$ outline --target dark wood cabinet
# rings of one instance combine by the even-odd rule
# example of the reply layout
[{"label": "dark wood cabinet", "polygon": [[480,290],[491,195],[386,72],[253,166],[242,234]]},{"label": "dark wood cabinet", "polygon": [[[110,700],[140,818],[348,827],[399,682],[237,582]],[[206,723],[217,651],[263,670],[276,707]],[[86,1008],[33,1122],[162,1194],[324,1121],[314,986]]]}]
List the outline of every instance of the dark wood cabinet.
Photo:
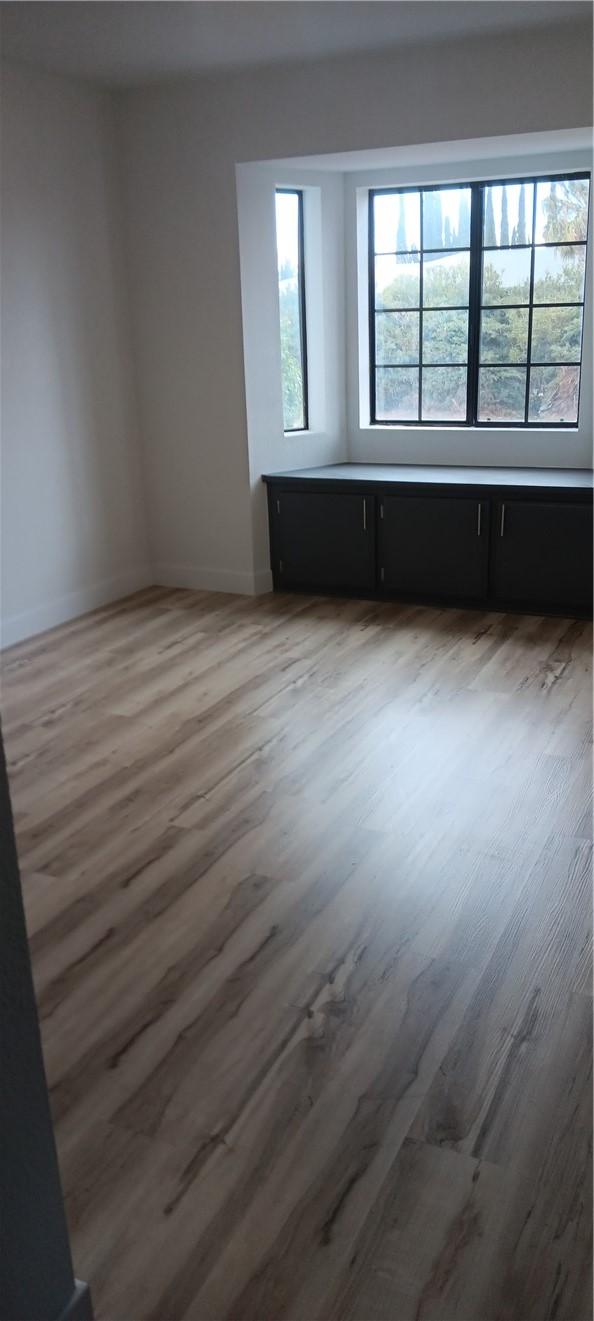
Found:
[{"label": "dark wood cabinet", "polygon": [[545,613],[591,614],[592,602],[592,475],[586,471],[440,468],[346,464],[267,476],[272,576],[275,588],[477,606],[498,610],[515,609]]},{"label": "dark wood cabinet", "polygon": [[592,508],[583,503],[509,499],[495,503],[491,583],[491,591],[496,598],[513,602],[543,603],[566,608],[591,606],[592,590]]},{"label": "dark wood cabinet", "polygon": [[420,597],[447,597],[471,598],[485,596],[487,584],[489,536],[489,501],[443,496],[412,496],[399,494],[382,496],[379,505],[379,561],[380,581],[386,591]]},{"label": "dark wood cabinet", "polygon": [[277,560],[279,584],[353,590],[373,589],[375,585],[375,499],[366,494],[334,492],[330,493],[289,490],[277,493],[275,500],[275,517],[277,540]]}]

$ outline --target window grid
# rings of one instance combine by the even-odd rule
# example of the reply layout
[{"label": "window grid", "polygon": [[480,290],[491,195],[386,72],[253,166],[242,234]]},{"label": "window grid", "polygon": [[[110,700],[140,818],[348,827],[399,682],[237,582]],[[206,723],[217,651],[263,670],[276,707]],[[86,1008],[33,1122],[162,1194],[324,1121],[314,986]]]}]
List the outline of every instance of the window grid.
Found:
[{"label": "window grid", "polygon": [[[375,189],[369,191],[369,303],[371,424],[409,426],[459,426],[543,428],[574,428],[578,425],[583,348],[586,257],[582,300],[534,302],[536,252],[542,249],[582,248],[587,252],[587,239],[537,240],[538,184],[565,182],[577,179],[591,180],[589,173],[585,171],[557,175],[551,174],[504,180],[489,180],[472,184],[422,186],[399,189]],[[487,188],[532,185],[531,243],[483,244],[484,201]],[[451,189],[470,191],[470,247],[424,248],[424,198],[431,192],[445,192]],[[405,248],[374,250],[374,198],[383,195],[400,195],[409,193],[419,194],[420,222],[420,249]],[[533,369],[568,368],[578,370],[576,416],[568,421],[530,420],[531,374]],[[531,360],[534,310],[581,309],[580,353],[569,360]],[[529,299],[522,303],[483,303],[483,275],[485,254],[530,251]],[[444,257],[468,252],[470,257],[469,304],[423,306],[424,282],[424,257],[438,255]],[[520,309],[528,313],[526,356],[520,360],[481,361],[482,310],[506,312]],[[467,406],[465,419],[422,418],[422,372],[428,368],[467,369]],[[424,313],[435,312],[468,312],[468,351],[466,362],[424,362],[423,327]],[[508,368],[526,373],[523,418],[479,418],[480,370]],[[406,257],[417,256],[419,267],[419,307],[408,305],[376,306],[376,257]],[[419,321],[418,357],[415,363],[376,362],[376,316],[382,313],[417,313]],[[377,417],[376,380],[377,370],[418,370],[418,409],[416,418],[393,419]],[[589,188],[586,227],[589,218]]]}]

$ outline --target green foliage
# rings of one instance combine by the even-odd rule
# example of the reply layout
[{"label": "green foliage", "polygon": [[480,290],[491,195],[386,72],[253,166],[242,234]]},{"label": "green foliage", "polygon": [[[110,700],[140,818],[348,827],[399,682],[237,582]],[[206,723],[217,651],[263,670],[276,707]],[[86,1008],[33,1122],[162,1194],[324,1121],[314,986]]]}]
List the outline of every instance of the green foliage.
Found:
[{"label": "green foliage", "polygon": [[426,305],[434,307],[465,306],[468,302],[469,263],[465,254],[445,256],[442,259],[425,261],[424,276],[424,300]]},{"label": "green foliage", "polygon": [[378,313],[376,319],[376,360],[378,364],[416,364],[419,359],[419,319],[418,312],[406,312]]},{"label": "green foliage", "polygon": [[[481,330],[481,354],[480,417],[493,420],[521,420],[524,415],[528,324],[528,307],[516,309],[505,304],[527,303],[526,283],[512,283],[502,275],[497,254],[485,254],[483,293],[484,311]],[[424,261],[424,302],[443,311],[424,314],[423,361],[429,363],[465,362],[467,354],[467,314],[446,310],[468,302],[468,267],[463,260],[454,257]],[[408,364],[405,370],[381,373],[382,384],[378,394],[378,415],[415,417],[418,389],[419,313],[413,312],[379,315],[376,327],[377,363]],[[535,308],[533,314],[532,361],[559,364],[579,360],[581,339],[581,309],[558,306]],[[579,302],[583,295],[583,248],[536,249],[535,295],[539,303]],[[570,242],[586,235],[588,191],[583,182],[568,180],[552,186],[542,203],[545,242]],[[578,373],[574,368],[558,365],[531,371],[530,420],[572,420],[576,418]],[[462,374],[453,367],[423,371],[423,416],[454,420],[465,413]],[[401,268],[398,281],[381,291],[383,307],[414,305],[418,297],[418,275],[412,265],[409,277]],[[443,220],[438,192],[424,194],[424,225],[427,233],[427,198],[429,231],[435,243],[437,226],[441,235]],[[527,243],[527,189],[522,185],[513,242]],[[487,189],[484,239],[486,247],[497,245],[492,193]],[[501,237],[510,240],[506,190],[502,195]],[[453,237],[446,218],[442,238]]]},{"label": "green foliage", "polygon": [[481,324],[481,340],[480,347],[481,363],[512,363],[525,362],[527,354],[528,320],[528,309],[497,307],[483,309]]},{"label": "green foliage", "polygon": [[[535,306],[533,316],[532,361],[559,363],[579,359],[581,335],[581,314],[579,309],[558,307],[542,308]],[[481,362],[525,363],[527,356],[528,315],[527,310],[499,306],[483,311],[481,331]],[[487,420],[523,418],[526,381],[526,368],[493,367],[483,374],[480,415]],[[547,274],[540,283],[537,295],[542,302],[569,301],[575,294],[579,273],[571,249],[565,249],[566,258],[559,274]],[[484,273],[484,298],[491,304],[497,304],[502,295],[502,278],[492,262],[485,260]],[[506,287],[503,295],[508,303],[527,301],[521,285]],[[552,391],[568,381],[567,372],[560,368],[551,370],[548,379]],[[550,390],[534,407],[536,411],[530,420],[546,419]],[[575,417],[575,401],[566,400],[565,417]]]},{"label": "green foliage", "polygon": [[[581,309],[557,307],[541,308],[534,306],[531,360],[535,362],[561,363],[579,360],[581,341]],[[541,238],[546,242],[570,242],[586,236],[588,199],[587,181],[567,180],[553,183],[542,204],[545,221]],[[548,251],[536,248],[535,297],[540,304],[579,301],[583,295],[583,249],[563,248]],[[530,420],[571,420],[576,418],[579,373],[575,369],[561,366],[533,370],[531,374]],[[525,362],[527,355],[527,314],[502,307],[497,314],[483,313],[480,357],[483,362]],[[523,417],[526,382],[525,368],[500,367],[482,374],[481,417],[499,419]],[[502,294],[502,280],[492,261],[486,259],[484,273],[485,302],[498,303],[504,297],[506,302],[526,302],[522,286],[508,287]],[[520,192],[516,242],[526,242],[526,188],[523,184]],[[505,197],[504,189],[502,207],[502,240]]]},{"label": "green foliage", "polygon": [[523,420],[525,407],[526,369],[511,366],[503,368],[489,367],[481,369],[479,376],[479,418],[488,421]]},{"label": "green foliage", "polygon": [[465,363],[467,359],[468,331],[468,312],[459,310],[451,311],[426,311],[423,318],[423,362],[428,363]]},{"label": "green foliage", "polygon": [[545,242],[561,242],[582,241],[586,239],[587,233],[588,202],[589,192],[588,180],[564,180],[551,183],[549,195],[544,199],[543,208],[545,219],[543,237]]},{"label": "green foliage", "polygon": [[300,309],[297,283],[294,279],[281,282],[279,292],[280,315],[281,365],[283,404],[283,421],[285,431],[304,427],[303,378],[301,360],[300,320]]},{"label": "green foliage", "polygon": [[460,421],[465,419],[467,403],[467,373],[465,367],[424,367],[422,377],[422,416],[424,420]]},{"label": "green foliage", "polygon": [[581,302],[583,295],[585,265],[583,248],[561,247],[557,248],[537,250],[535,264],[535,301],[542,303],[569,302]]},{"label": "green foliage", "polygon": [[396,371],[384,371],[380,368],[377,373],[377,381],[376,404],[377,415],[382,418],[411,420],[417,417],[418,403],[419,377],[418,369],[403,368]]}]

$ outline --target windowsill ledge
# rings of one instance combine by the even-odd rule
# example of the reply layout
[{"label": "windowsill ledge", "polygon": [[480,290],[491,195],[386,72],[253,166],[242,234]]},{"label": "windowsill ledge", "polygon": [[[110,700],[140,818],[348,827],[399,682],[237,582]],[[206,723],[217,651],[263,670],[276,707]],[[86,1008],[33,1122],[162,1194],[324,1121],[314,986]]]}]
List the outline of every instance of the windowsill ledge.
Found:
[{"label": "windowsill ledge", "polygon": [[443,423],[404,424],[394,423],[359,423],[359,429],[361,433],[383,434],[387,435],[396,433],[402,435],[429,434],[443,432],[485,437],[501,433],[508,434],[532,435],[536,438],[549,434],[578,435],[580,426],[573,425],[521,427],[512,424],[497,426],[471,426]]}]

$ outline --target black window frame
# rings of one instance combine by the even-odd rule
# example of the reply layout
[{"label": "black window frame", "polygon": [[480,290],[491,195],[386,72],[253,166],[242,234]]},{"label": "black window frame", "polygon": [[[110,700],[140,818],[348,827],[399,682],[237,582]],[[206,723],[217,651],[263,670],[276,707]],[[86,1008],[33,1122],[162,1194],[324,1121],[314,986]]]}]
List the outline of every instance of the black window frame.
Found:
[{"label": "black window frame", "polygon": [[[590,170],[582,170],[488,179],[376,188],[368,189],[368,292],[370,425],[387,427],[499,429],[528,430],[576,430],[579,425],[583,362],[583,347],[587,286],[590,210],[592,203],[592,178]],[[374,235],[374,200],[377,195],[420,194],[420,222],[419,361],[409,366],[419,372],[419,419],[377,419],[376,398],[376,370],[385,364],[376,364],[375,324],[377,311],[375,293],[375,259],[377,255],[398,255],[376,253]],[[423,313],[431,309],[423,307],[423,193],[442,192],[455,189],[470,189],[470,247],[443,248],[444,256],[456,252],[469,252],[468,341],[467,364],[423,363]],[[505,310],[520,306],[528,311],[527,363],[486,363],[482,366],[517,366],[526,369],[524,420],[482,420],[478,418],[479,399],[480,334],[482,306],[483,258],[486,251],[531,251],[529,296],[526,304],[498,304],[493,306]],[[582,318],[579,361],[539,364],[530,361],[532,334],[535,252],[538,247],[582,246],[585,250],[584,287],[582,302],[535,304],[539,307],[582,307]],[[538,183],[585,179],[589,182],[588,210],[585,240],[535,243],[535,229]],[[532,239],[530,243],[505,246],[483,245],[483,222],[485,189],[521,184],[533,185],[532,214]],[[579,367],[579,379],[576,421],[529,421],[530,378],[531,368],[543,366]],[[465,366],[467,371],[466,419],[421,419],[423,367],[442,367]],[[448,312],[467,309],[448,306],[440,309]],[[390,311],[414,311],[409,307]]]},{"label": "black window frame", "polygon": [[280,194],[296,196],[298,200],[298,289],[300,320],[300,350],[302,381],[303,405],[303,426],[288,428],[283,426],[284,434],[296,434],[309,431],[309,396],[307,346],[305,271],[304,210],[304,197],[302,189],[287,187],[275,187],[275,195]]}]

